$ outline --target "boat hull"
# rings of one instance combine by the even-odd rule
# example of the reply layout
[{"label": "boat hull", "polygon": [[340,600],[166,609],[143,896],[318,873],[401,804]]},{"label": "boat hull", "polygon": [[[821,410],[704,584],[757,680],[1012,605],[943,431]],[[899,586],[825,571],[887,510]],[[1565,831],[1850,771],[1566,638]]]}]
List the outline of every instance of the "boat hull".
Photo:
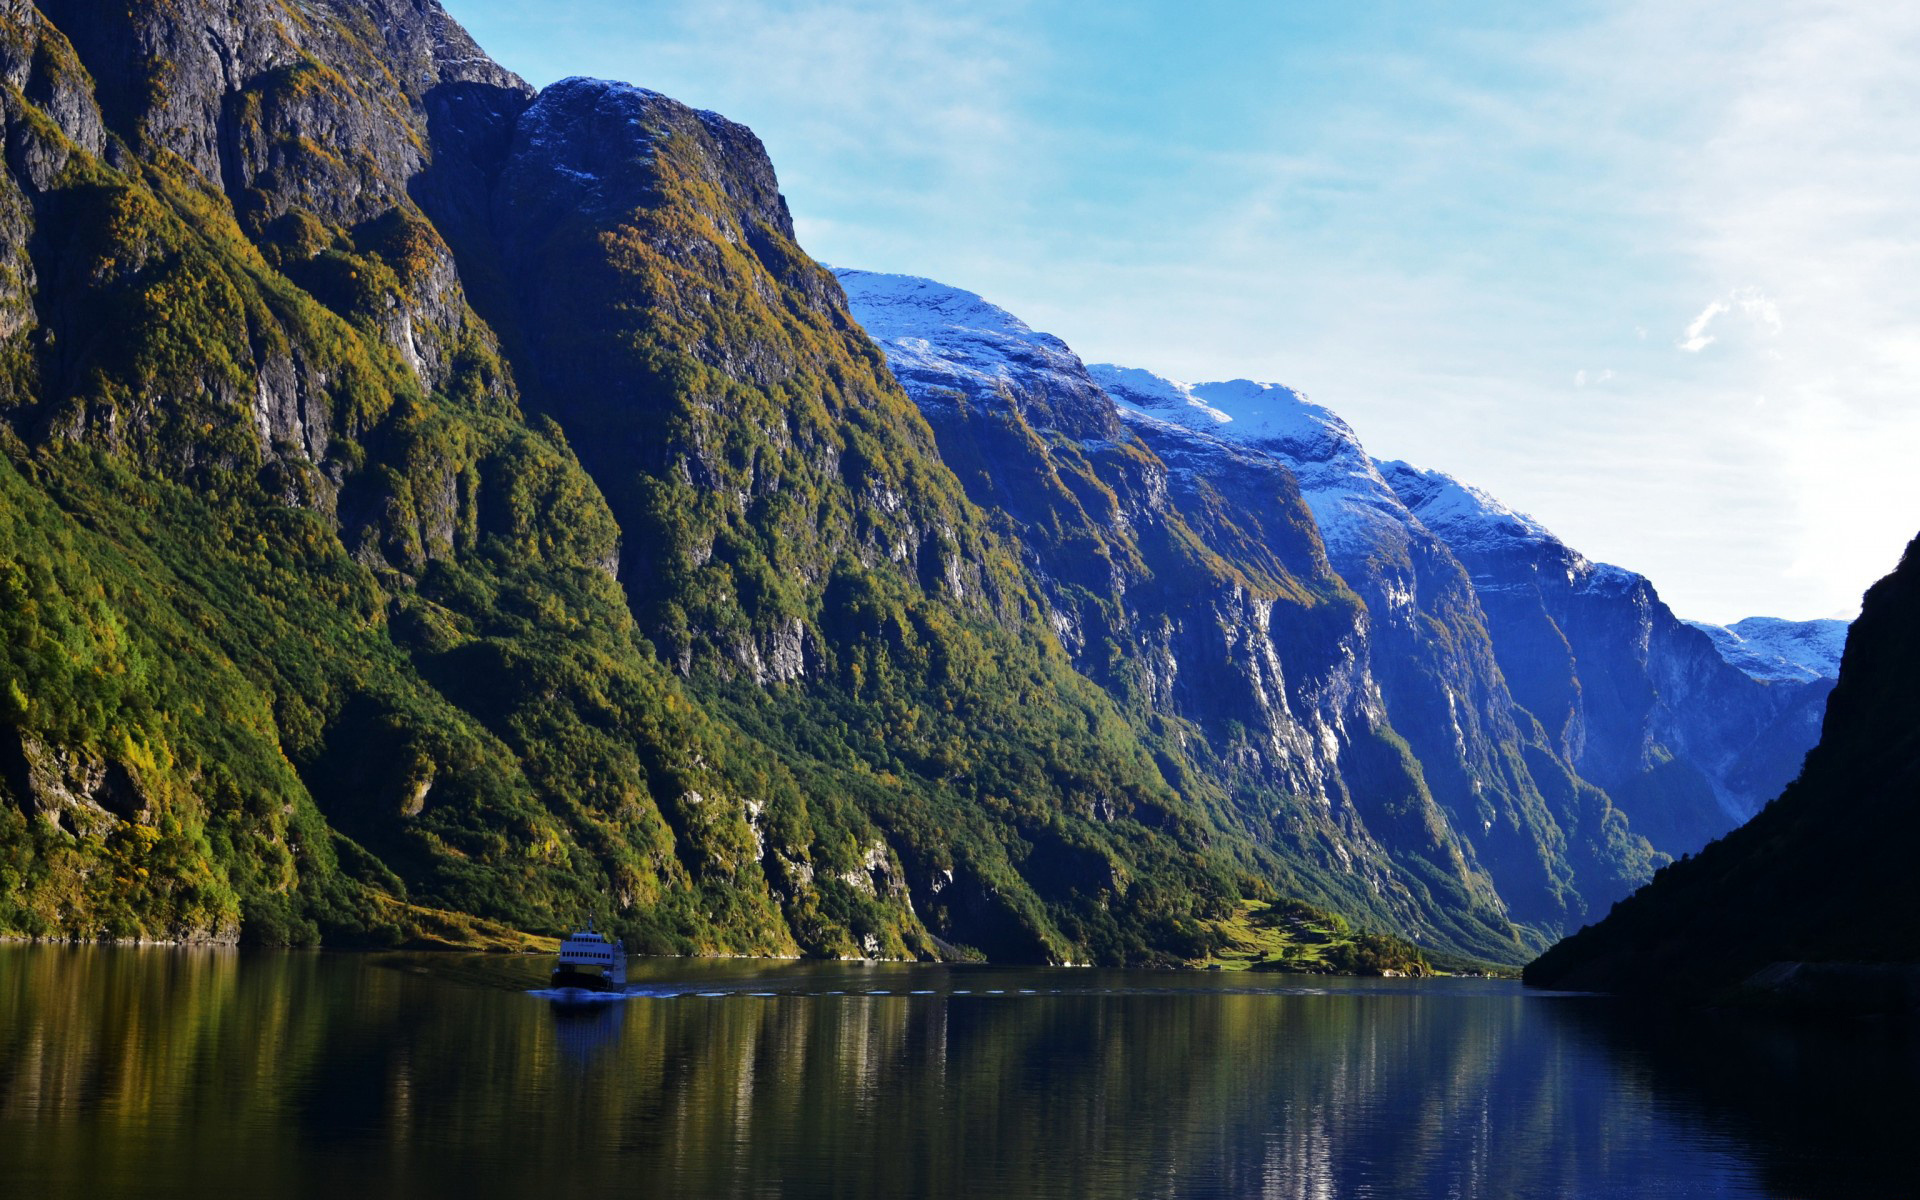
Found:
[{"label": "boat hull", "polygon": [[616,984],[605,976],[561,968],[553,971],[550,980],[550,987],[556,989],[570,989],[601,993],[610,993],[620,990]]}]

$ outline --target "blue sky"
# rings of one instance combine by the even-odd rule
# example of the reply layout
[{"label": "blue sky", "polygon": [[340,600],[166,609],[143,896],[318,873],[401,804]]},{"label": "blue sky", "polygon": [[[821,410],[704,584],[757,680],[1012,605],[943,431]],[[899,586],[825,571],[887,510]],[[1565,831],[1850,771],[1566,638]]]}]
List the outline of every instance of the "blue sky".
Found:
[{"label": "blue sky", "polygon": [[1185,3],[547,0],[447,0],[491,55],[538,86],[575,73],[634,81],[751,125],[769,147],[806,249],[829,263],[930,276],[980,293],[1097,361],[1118,361],[1192,381],[1242,376],[1287,383],[1342,413],[1376,454],[1447,471],[1533,514],[1587,555],[1647,573],[1679,613],[1699,618],[1851,616],[1863,587],[1891,568],[1920,521],[1920,11],[1901,6],[1761,0],[1447,6],[1250,0]]}]

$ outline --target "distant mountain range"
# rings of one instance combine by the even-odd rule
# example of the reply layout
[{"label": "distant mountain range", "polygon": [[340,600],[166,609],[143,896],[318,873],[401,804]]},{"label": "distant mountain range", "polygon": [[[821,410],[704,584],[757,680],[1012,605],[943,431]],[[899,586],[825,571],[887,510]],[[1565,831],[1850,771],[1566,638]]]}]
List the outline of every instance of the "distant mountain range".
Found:
[{"label": "distant mountain range", "polygon": [[0,934],[344,944],[504,944],[593,915],[646,951],[1172,964],[1204,958],[1252,905],[1299,898],[1440,954],[1518,963],[1756,808],[1795,772],[1826,694],[1817,633],[1743,625],[1716,636],[1675,621],[1642,577],[1589,563],[1532,523],[1444,477],[1372,460],[1338,417],[1283,387],[1243,382],[1189,386],[1081,360],[982,299],[927,281],[826,270],[804,253],[762,144],[744,127],[641,88],[576,77],[537,91],[489,60],[433,0],[198,0],[114,6],[39,0],[0,22],[0,762]]}]

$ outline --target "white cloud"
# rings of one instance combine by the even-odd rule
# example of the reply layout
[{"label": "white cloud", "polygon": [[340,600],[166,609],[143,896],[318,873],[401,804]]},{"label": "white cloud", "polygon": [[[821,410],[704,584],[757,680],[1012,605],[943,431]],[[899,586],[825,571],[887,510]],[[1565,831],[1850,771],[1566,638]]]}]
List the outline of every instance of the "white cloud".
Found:
[{"label": "white cloud", "polygon": [[1687,327],[1676,347],[1685,352],[1696,354],[1719,339],[1706,332],[1718,317],[1738,311],[1767,333],[1777,336],[1782,330],[1783,324],[1777,306],[1755,288],[1738,289],[1725,297],[1710,301]]},{"label": "white cloud", "polygon": [[1718,339],[1705,332],[1717,317],[1732,310],[1725,301],[1716,299],[1710,302],[1686,328],[1683,339],[1675,344],[1679,350],[1691,353],[1697,353]]},{"label": "white cloud", "polygon": [[[1920,527],[1920,483],[1908,465],[1920,448],[1920,359],[1907,351],[1920,327],[1920,213],[1911,202],[1920,185],[1920,128],[1911,117],[1920,105],[1920,9],[1793,0],[1765,0],[1742,8],[1740,36],[1694,39],[1693,105],[1709,118],[1677,167],[1672,195],[1674,251],[1706,278],[1741,280],[1745,286],[1722,297],[1766,343],[1755,354],[1725,356],[1702,381],[1763,400],[1764,421],[1750,421],[1753,457],[1747,470],[1754,514],[1767,520],[1770,543],[1749,562],[1727,565],[1758,580],[1775,576],[1780,594],[1798,596],[1799,616],[1845,607],[1873,579],[1893,566],[1905,541]],[[1649,0],[1629,17],[1650,27],[1671,20]],[[1698,3],[1681,6],[1703,20],[1728,10]]]},{"label": "white cloud", "polygon": [[1735,293],[1734,298],[1740,306],[1741,311],[1769,333],[1776,336],[1783,331],[1783,323],[1777,306],[1756,289],[1746,289]]}]

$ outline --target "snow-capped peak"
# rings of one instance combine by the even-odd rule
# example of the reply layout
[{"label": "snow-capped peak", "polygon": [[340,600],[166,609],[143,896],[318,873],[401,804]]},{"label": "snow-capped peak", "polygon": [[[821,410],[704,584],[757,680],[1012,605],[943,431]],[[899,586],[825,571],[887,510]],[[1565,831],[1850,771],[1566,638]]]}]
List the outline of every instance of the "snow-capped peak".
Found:
[{"label": "snow-capped peak", "polygon": [[1566,582],[1584,593],[1621,596],[1643,588],[1652,593],[1651,583],[1641,574],[1606,563],[1595,563],[1567,545],[1538,520],[1505,504],[1487,492],[1438,471],[1427,470],[1394,459],[1378,463],[1383,478],[1419,520],[1471,565],[1483,556],[1510,557],[1516,554],[1535,564],[1535,570],[1564,571]]},{"label": "snow-capped peak", "polygon": [[1382,475],[1427,527],[1451,543],[1461,540],[1476,542],[1491,538],[1513,541],[1560,543],[1540,521],[1509,507],[1488,493],[1441,472],[1423,469],[1397,459],[1377,463]]},{"label": "snow-capped peak", "polygon": [[1151,421],[1272,456],[1291,470],[1332,555],[1362,554],[1385,538],[1401,537],[1410,520],[1404,507],[1382,479],[1352,429],[1337,415],[1286,386],[1242,379],[1198,384],[1181,383],[1142,369],[1093,363],[1086,368],[1130,422]]},{"label": "snow-capped peak", "polygon": [[932,331],[971,331],[991,338],[1027,341],[1039,339],[1064,348],[1057,338],[1037,333],[1016,316],[971,292],[921,277],[883,273],[850,268],[831,268],[859,313],[862,324],[876,340],[923,336]]},{"label": "snow-capped peak", "polygon": [[1036,357],[1058,357],[1077,365],[1077,359],[1060,339],[1035,331],[1009,312],[972,293],[924,278],[834,267],[856,319],[885,351],[896,374],[923,370],[957,376],[983,388],[1013,379],[1018,364],[1030,366]]},{"label": "snow-capped peak", "polygon": [[922,407],[942,404],[941,391],[957,392],[979,401],[1043,406],[1037,421],[1079,436],[1105,436],[1117,429],[1110,406],[1073,351],[1056,336],[1035,330],[1009,312],[971,292],[924,278],[834,267],[855,318],[886,354],[889,367]]},{"label": "snow-capped peak", "polygon": [[1106,364],[1089,364],[1088,371],[1120,405],[1202,432],[1258,447],[1280,443],[1290,453],[1309,447],[1326,448],[1337,445],[1362,454],[1356,434],[1339,416],[1287,386],[1243,379],[1193,384],[1176,381],[1142,369]]}]

